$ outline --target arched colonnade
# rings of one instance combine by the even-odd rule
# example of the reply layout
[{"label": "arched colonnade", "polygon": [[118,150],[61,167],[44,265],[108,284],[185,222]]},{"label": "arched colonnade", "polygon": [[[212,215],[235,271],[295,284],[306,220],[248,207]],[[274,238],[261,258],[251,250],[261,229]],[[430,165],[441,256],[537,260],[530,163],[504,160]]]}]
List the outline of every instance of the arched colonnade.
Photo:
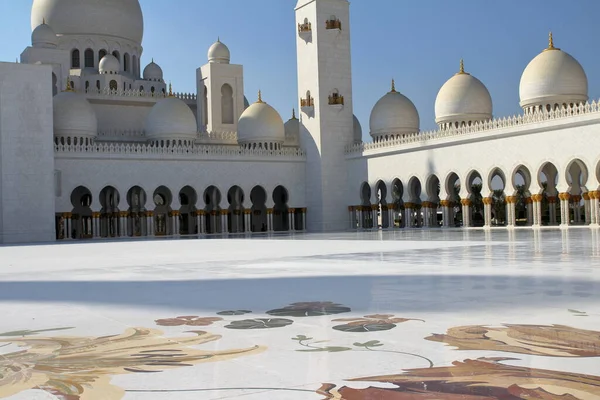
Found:
[{"label": "arched colonnade", "polygon": [[361,203],[348,207],[350,229],[380,229],[438,227],[508,227],[527,226],[531,227],[585,225],[596,227],[600,224],[600,164],[591,167],[579,159],[573,159],[562,171],[551,162],[545,162],[536,169],[520,164],[508,171],[498,167],[487,171],[471,170],[464,175],[454,171],[439,177],[434,174],[423,177],[412,176],[405,180],[397,178],[390,181],[379,180],[373,183],[363,182],[357,189]]},{"label": "arched colonnade", "polygon": [[[199,192],[191,186],[186,186],[177,192],[173,192],[166,186],[160,186],[150,192],[139,186],[133,186],[125,193],[120,193],[114,186],[107,186],[95,194],[85,186],[80,186],[71,191],[70,198],[72,210],[56,214],[56,236],[57,240],[132,237],[176,237],[184,235],[261,233],[276,232],[305,231],[306,223],[306,208],[290,208],[289,203],[289,191],[283,186],[277,186],[270,194],[261,186],[254,186],[247,195],[240,186],[233,186],[225,192],[215,186],[210,186]],[[121,196],[125,196],[125,202],[121,201]],[[249,194],[249,203],[245,197]]]}]

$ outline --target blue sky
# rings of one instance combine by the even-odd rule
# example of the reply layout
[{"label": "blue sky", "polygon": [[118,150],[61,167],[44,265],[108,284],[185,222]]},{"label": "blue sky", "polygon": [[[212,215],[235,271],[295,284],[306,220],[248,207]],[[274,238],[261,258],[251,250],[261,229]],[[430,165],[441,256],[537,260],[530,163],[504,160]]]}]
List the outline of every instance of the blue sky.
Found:
[{"label": "blue sky", "polygon": [[[391,77],[395,77],[397,88],[415,103],[421,116],[421,129],[434,129],[434,102],[440,86],[458,70],[460,57],[465,59],[466,70],[484,82],[494,98],[494,116],[507,116],[519,112],[518,86],[521,74],[528,62],[547,46],[548,30],[554,31],[555,44],[579,60],[588,74],[591,98],[600,98],[600,46],[597,39],[597,19],[600,14],[600,0],[561,1],[557,0],[507,0],[499,1],[465,0],[450,1],[438,0],[353,0],[351,7],[353,82],[355,112],[362,124],[366,136],[370,111],[377,100],[389,90]],[[278,109],[285,121],[290,117],[292,107],[297,107],[297,82],[296,77],[294,0],[140,0],[145,18],[144,52],[143,65],[153,58],[164,68],[165,79],[171,80],[176,91],[195,91],[195,70],[206,62],[206,51],[218,36],[231,48],[232,62],[245,65],[245,92],[251,102],[255,100],[258,89],[262,89],[265,100]],[[30,42],[30,0],[0,0],[0,15],[4,16],[1,30],[0,61],[13,61]]]}]

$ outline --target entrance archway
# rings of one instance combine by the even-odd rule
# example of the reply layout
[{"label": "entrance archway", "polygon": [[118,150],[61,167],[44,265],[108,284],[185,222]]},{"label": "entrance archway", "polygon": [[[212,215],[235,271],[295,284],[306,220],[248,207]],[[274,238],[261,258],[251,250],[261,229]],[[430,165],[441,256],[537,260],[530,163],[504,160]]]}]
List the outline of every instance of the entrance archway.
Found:
[{"label": "entrance archway", "polygon": [[244,193],[242,189],[238,186],[234,186],[229,189],[227,196],[227,199],[229,204],[228,225],[228,232],[233,233],[241,233],[245,231],[244,210],[243,204],[244,200]]},{"label": "entrance archway", "polygon": [[121,228],[120,225],[119,211],[118,206],[120,199],[120,195],[117,189],[111,186],[106,186],[100,193],[101,214],[100,217],[100,237],[118,237]]},{"label": "entrance archway", "polygon": [[267,196],[265,189],[260,186],[255,186],[252,190],[250,195],[250,199],[252,204],[251,211],[252,211],[251,218],[251,232],[267,232],[268,227],[267,212],[266,204]]},{"label": "entrance archway", "polygon": [[172,201],[172,192],[165,186],[160,186],[154,191],[153,200],[155,205],[154,214],[154,231],[155,236],[165,236],[173,234],[172,222],[170,216],[172,211],[171,207]]},{"label": "entrance archway", "polygon": [[221,221],[221,210],[220,206],[221,198],[221,193],[219,189],[215,186],[211,186],[206,189],[204,193],[204,197],[206,217],[206,233],[211,234],[224,232]]},{"label": "entrance archway", "polygon": [[277,186],[274,191],[273,194],[274,207],[273,212],[273,230],[277,232],[290,230],[289,217],[289,208],[288,206],[289,196],[288,192],[286,188],[282,186]]},{"label": "entrance archway", "polygon": [[140,186],[134,186],[127,192],[127,200],[129,207],[128,211],[127,230],[127,235],[135,237],[147,236],[146,211],[145,207],[146,201],[146,192]]},{"label": "entrance archway", "polygon": [[180,235],[187,235],[198,234],[197,220],[196,216],[197,210],[196,206],[197,202],[197,195],[196,190],[189,186],[185,186],[179,193],[179,198],[181,206],[179,218],[180,224]]},{"label": "entrance archway", "polygon": [[72,205],[71,227],[69,232],[66,231],[67,228],[64,220],[61,216],[57,225],[57,237],[60,239],[64,238],[79,239],[87,239],[93,237],[93,213],[91,209],[92,199],[92,195],[89,189],[83,186],[79,186],[72,192],[70,197]]}]

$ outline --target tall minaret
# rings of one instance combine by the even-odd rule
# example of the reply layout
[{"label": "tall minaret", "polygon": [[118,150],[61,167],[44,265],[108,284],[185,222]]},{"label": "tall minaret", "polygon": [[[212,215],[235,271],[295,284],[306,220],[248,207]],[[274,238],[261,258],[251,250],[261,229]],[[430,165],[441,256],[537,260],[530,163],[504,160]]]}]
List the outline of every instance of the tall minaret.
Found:
[{"label": "tall minaret", "polygon": [[346,146],[353,143],[353,117],[349,9],[349,0],[299,0],[296,7],[298,83],[299,87],[301,118],[301,144],[307,153],[306,174],[307,226],[308,231],[336,231],[348,229],[348,201],[347,174],[344,150]]}]

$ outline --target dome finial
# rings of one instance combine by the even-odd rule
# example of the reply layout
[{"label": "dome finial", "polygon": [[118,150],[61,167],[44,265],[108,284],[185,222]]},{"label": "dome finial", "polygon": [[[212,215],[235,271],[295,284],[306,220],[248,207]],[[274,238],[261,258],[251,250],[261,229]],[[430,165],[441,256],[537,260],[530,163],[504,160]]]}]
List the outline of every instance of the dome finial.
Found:
[{"label": "dome finial", "polygon": [[460,74],[464,74],[465,72],[464,63],[464,59],[461,58],[460,62],[459,73]]},{"label": "dome finial", "polygon": [[395,81],[393,78],[392,80],[391,93],[396,93],[395,82]]},{"label": "dome finial", "polygon": [[292,118],[290,119],[294,120],[298,119],[296,117],[295,111],[295,108],[293,108],[292,114]]},{"label": "dome finial", "polygon": [[262,93],[260,89],[258,92],[258,98],[257,103],[263,103],[262,97]]},{"label": "dome finial", "polygon": [[169,86],[169,93],[168,97],[176,97],[173,94],[172,89],[172,85],[170,81]]},{"label": "dome finial", "polygon": [[45,25],[46,25],[46,21],[44,16],[42,24]]},{"label": "dome finial", "polygon": [[549,44],[547,49],[544,50],[546,51],[557,50],[561,50],[558,48],[557,49],[554,45],[553,34],[550,30],[549,35]]}]

